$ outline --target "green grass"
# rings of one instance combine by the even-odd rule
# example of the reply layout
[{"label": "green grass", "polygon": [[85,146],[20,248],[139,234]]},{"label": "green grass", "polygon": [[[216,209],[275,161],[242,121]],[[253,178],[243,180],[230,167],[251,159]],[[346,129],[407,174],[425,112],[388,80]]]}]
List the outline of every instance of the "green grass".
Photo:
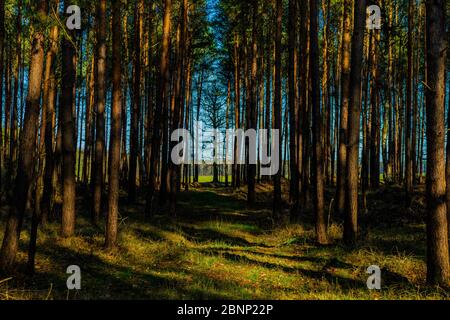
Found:
[{"label": "green grass", "polygon": [[[58,223],[51,224],[39,233],[36,273],[34,277],[23,276],[29,233],[22,232],[17,272],[0,279],[0,299],[237,299],[449,299],[449,292],[441,288],[425,286],[425,228],[420,219],[401,222],[402,210],[394,207],[388,212],[390,223],[385,225],[379,212],[386,211],[376,198],[392,200],[385,195],[374,195],[369,201],[373,209],[362,220],[372,221],[375,226],[365,231],[363,239],[356,248],[347,248],[341,241],[342,229],[340,217],[333,217],[329,232],[334,244],[328,246],[317,246],[314,242],[314,234],[311,213],[305,213],[301,223],[287,225],[273,220],[270,216],[270,197],[264,193],[272,190],[267,186],[258,186],[258,207],[248,209],[242,195],[245,190],[234,192],[228,189],[202,187],[179,195],[179,211],[177,219],[170,219],[162,212],[149,221],[143,217],[144,202],[134,206],[121,206],[120,231],[120,248],[110,253],[102,249],[104,239],[102,231],[91,226],[86,217],[78,216],[77,236],[67,240],[59,237]],[[366,286],[366,268],[374,263],[383,269],[383,287],[381,291],[369,291]],[[82,290],[69,292],[66,288],[66,267],[73,264],[80,265],[82,272]],[[3,234],[6,211],[4,207],[0,214],[0,230]],[[79,202],[79,212],[85,212],[84,204]],[[395,199],[395,190],[388,194]]]}]

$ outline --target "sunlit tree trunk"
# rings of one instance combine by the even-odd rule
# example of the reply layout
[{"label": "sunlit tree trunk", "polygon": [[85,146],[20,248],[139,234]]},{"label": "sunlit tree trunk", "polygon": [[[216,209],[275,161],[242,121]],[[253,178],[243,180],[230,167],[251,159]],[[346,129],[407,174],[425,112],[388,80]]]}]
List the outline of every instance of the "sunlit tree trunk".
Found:
[{"label": "sunlit tree trunk", "polygon": [[354,10],[354,23],[351,54],[351,63],[350,86],[352,89],[349,102],[348,137],[346,177],[346,191],[345,212],[344,235],[344,241],[348,244],[356,243],[358,231],[358,157],[359,151],[360,129],[361,90],[361,75],[363,55],[363,50],[364,36],[366,17],[366,0],[355,1]]},{"label": "sunlit tree trunk", "polygon": [[340,121],[339,139],[337,179],[336,196],[336,213],[343,214],[345,206],[345,186],[346,172],[347,150],[347,142],[348,136],[347,132],[348,124],[348,108],[350,92],[350,68],[351,46],[351,8],[352,0],[345,0],[343,6],[343,36],[341,62],[341,98]]},{"label": "sunlit tree trunk", "polygon": [[446,192],[445,171],[445,80],[447,49],[447,41],[445,25],[446,21],[446,0],[431,0],[426,3],[427,61],[427,76],[428,80],[426,88],[427,122],[427,185],[426,189],[427,203],[427,282],[433,284],[448,285],[449,277],[449,258],[447,212],[447,207],[444,200]]}]

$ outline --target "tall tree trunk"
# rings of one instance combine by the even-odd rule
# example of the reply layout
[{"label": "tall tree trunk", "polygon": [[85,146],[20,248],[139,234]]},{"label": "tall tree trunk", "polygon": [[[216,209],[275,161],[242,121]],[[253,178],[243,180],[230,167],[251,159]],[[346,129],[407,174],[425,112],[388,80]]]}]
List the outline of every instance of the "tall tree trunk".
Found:
[{"label": "tall tree trunk", "polygon": [[94,97],[95,91],[94,87],[95,55],[92,55],[89,74],[86,81],[86,91],[85,114],[85,142],[83,158],[82,182],[85,184],[88,182],[88,175],[90,171],[88,169],[89,164],[92,162],[90,157],[92,148],[92,142],[93,138],[92,133],[92,116],[93,112],[92,112],[94,101]]},{"label": "tall tree trunk", "polygon": [[10,128],[10,170],[9,174],[14,177],[16,175],[14,163],[16,162],[17,158],[17,152],[19,139],[18,128],[18,116],[19,100],[20,96],[19,92],[21,92],[19,89],[19,78],[22,67],[22,40],[21,36],[22,30],[22,0],[18,0],[17,12],[16,25],[17,31],[16,56],[17,62],[15,66],[14,75],[14,92],[12,114]]},{"label": "tall tree trunk", "polygon": [[128,199],[130,203],[134,203],[136,196],[136,186],[137,164],[138,154],[140,153],[139,148],[139,122],[141,111],[141,85],[140,87],[141,79],[141,26],[140,28],[143,5],[143,0],[138,0],[135,5],[134,20],[134,46],[133,69],[133,96],[131,114],[130,141],[130,160],[128,194]]},{"label": "tall tree trunk", "polygon": [[358,159],[359,150],[360,130],[361,87],[361,75],[363,55],[363,50],[364,36],[366,17],[366,0],[355,1],[354,10],[354,23],[352,43],[351,58],[350,88],[352,88],[352,92],[350,95],[349,105],[348,134],[347,162],[346,171],[346,191],[345,212],[344,235],[344,241],[348,244],[356,243],[358,231]]},{"label": "tall tree trunk", "polygon": [[164,7],[163,32],[162,45],[162,49],[160,63],[160,72],[158,84],[160,86],[158,91],[156,105],[154,120],[154,130],[152,140],[152,152],[150,162],[149,186],[146,203],[146,215],[150,216],[153,211],[152,205],[156,186],[156,178],[158,162],[160,158],[161,126],[161,121],[167,121],[161,117],[164,108],[166,108],[166,103],[165,103],[169,89],[170,80],[169,59],[170,34],[171,24],[172,0],[164,0]]},{"label": "tall tree trunk", "polygon": [[412,36],[413,28],[413,0],[409,0],[408,17],[408,39],[407,44],[408,68],[407,72],[406,93],[406,122],[405,145],[405,163],[406,169],[405,176],[405,186],[407,194],[407,205],[410,206],[410,198],[413,191],[413,170],[412,166],[413,162],[412,153],[411,133],[412,111],[413,67],[413,34]]},{"label": "tall tree trunk", "polygon": [[289,114],[290,138],[290,154],[289,158],[290,168],[290,191],[291,213],[291,217],[294,218],[298,215],[299,193],[299,181],[297,141],[298,131],[296,126],[296,122],[298,118],[298,106],[297,91],[298,87],[297,78],[297,57],[298,59],[296,37],[297,39],[297,0],[289,0],[289,7],[289,63],[290,67],[288,73],[288,84],[289,88],[288,93]]},{"label": "tall tree trunk", "polygon": [[327,244],[328,240],[326,226],[327,227],[324,209],[324,182],[322,138],[322,118],[320,102],[319,58],[318,31],[318,6],[316,0],[310,0],[310,49],[310,69],[312,90],[311,95],[313,114],[313,158],[312,162],[313,172],[314,208],[316,220],[316,239],[319,244]]},{"label": "tall tree trunk", "polygon": [[370,126],[370,184],[371,188],[378,189],[380,182],[380,126],[381,128],[380,110],[379,91],[378,91],[380,79],[379,78],[379,60],[380,30],[372,30],[372,47],[373,49],[371,55],[371,86],[370,103],[371,107]]},{"label": "tall tree trunk", "polygon": [[350,91],[350,67],[351,45],[351,8],[352,0],[344,0],[343,9],[343,33],[341,62],[341,101],[340,120],[339,141],[337,178],[336,197],[336,213],[341,215],[344,213],[345,205],[345,189],[347,152],[348,130],[348,110]]},{"label": "tall tree trunk", "polygon": [[[234,54],[233,58],[234,66],[234,96],[235,100],[234,103],[235,129],[238,130],[240,129],[240,74],[241,72],[240,67],[240,48],[239,37],[237,32],[234,37]],[[240,151],[238,147],[239,143],[235,137],[233,142],[234,148],[234,153],[233,171],[232,184],[234,188],[240,188],[240,167],[239,163]]]},{"label": "tall tree trunk", "polygon": [[97,5],[97,49],[97,60],[95,84],[96,102],[96,128],[95,155],[92,182],[93,187],[92,208],[92,220],[95,225],[97,225],[100,217],[102,205],[103,179],[103,175],[105,135],[105,115],[104,117],[106,100],[106,43],[106,0],[100,0]]},{"label": "tall tree trunk", "polygon": [[445,79],[447,50],[446,25],[446,0],[431,0],[426,2],[427,54],[427,75],[428,80],[426,88],[427,120],[427,185],[426,189],[427,201],[427,283],[434,284],[448,285],[449,277],[449,252],[448,239],[447,208],[444,200],[446,192],[445,169]]},{"label": "tall tree trunk", "polygon": [[[75,125],[73,113],[74,99],[74,90],[76,75],[76,55],[74,46],[75,40],[75,32],[68,30],[68,35],[71,39],[64,38],[62,45],[62,89],[60,103],[60,120],[62,139],[62,179],[63,183],[62,212],[62,237],[70,237],[74,235],[76,214],[75,208],[76,194],[75,171],[75,157],[76,153],[75,132]],[[65,11],[70,4],[65,0]]]},{"label": "tall tree trunk", "polygon": [[[283,9],[283,0],[276,0],[276,15],[275,48],[275,75],[274,106],[273,130],[281,130],[282,114],[281,106],[282,102],[282,86],[281,69],[282,65],[281,56],[282,25]],[[273,150],[273,152],[278,152],[279,162],[280,166],[279,170],[275,173],[274,178],[273,214],[275,218],[281,216],[282,211],[281,186],[281,177],[282,155],[281,131],[280,133],[280,141],[273,141],[272,145],[277,146],[277,150]]]},{"label": "tall tree trunk", "polygon": [[53,26],[50,33],[50,47],[46,55],[44,74],[43,97],[43,107],[41,121],[41,125],[39,149],[39,169],[37,175],[35,206],[33,213],[28,254],[28,271],[33,274],[34,271],[37,235],[39,223],[45,224],[51,208],[53,189],[53,140],[54,130],[53,119],[55,111],[55,105],[56,85],[53,61],[56,55],[58,47],[58,26]]},{"label": "tall tree trunk", "polygon": [[[4,45],[5,33],[5,0],[0,0],[0,92],[3,97],[3,89],[4,67],[4,55],[5,49]],[[3,158],[3,122],[4,121],[0,120],[0,193],[2,190],[2,180]],[[1,98],[0,101],[0,116],[3,117],[3,98]]]},{"label": "tall tree trunk", "polygon": [[309,30],[310,25],[309,22],[309,1],[302,1],[303,5],[301,7],[301,28],[306,32],[302,32],[300,41],[302,45],[301,58],[302,71],[300,77],[300,86],[302,90],[300,103],[301,107],[302,127],[302,144],[303,148],[302,153],[302,164],[301,193],[303,210],[306,210],[309,202],[310,192],[310,159],[311,137],[310,119],[311,115],[310,101],[309,70],[310,67],[309,62],[310,51]]},{"label": "tall tree trunk", "polygon": [[[259,1],[255,1],[252,6],[252,22],[251,65],[251,79],[249,114],[249,125],[247,129],[256,130],[257,120],[257,57],[257,52],[258,48],[257,41],[258,32],[257,27],[258,26],[257,19],[258,13]],[[247,200],[249,205],[254,205],[256,200],[255,189],[256,168],[256,164],[252,163],[249,163],[248,168],[248,195]],[[256,147],[249,144],[248,152],[250,152],[250,148],[255,149]]]},{"label": "tall tree trunk", "polygon": [[0,252],[0,270],[4,272],[10,271],[14,264],[19,243],[20,234],[27,204],[25,199],[29,199],[33,189],[33,180],[35,168],[35,161],[37,134],[40,109],[40,102],[41,86],[43,74],[44,50],[44,36],[42,24],[47,14],[48,9],[46,0],[40,0],[37,8],[39,15],[36,16],[37,21],[31,21],[35,27],[35,31],[32,38],[32,42],[30,60],[30,66],[24,123],[19,149],[18,168],[14,189],[14,197],[5,230],[2,246]]},{"label": "tall tree trunk", "polygon": [[[179,129],[181,122],[180,113],[182,108],[184,107],[182,90],[184,83],[185,71],[184,71],[186,48],[186,37],[188,13],[188,0],[183,0],[181,11],[181,22],[180,24],[177,53],[177,78],[175,84],[175,93],[174,91],[175,101],[172,116],[172,123],[171,132]],[[170,213],[173,217],[176,213],[176,207],[177,179],[179,166],[177,165],[170,158],[169,163],[169,171],[168,173],[170,182],[169,187]],[[170,141],[170,150],[173,150],[177,143],[176,141]]]},{"label": "tall tree trunk", "polygon": [[108,212],[106,222],[105,248],[109,249],[114,248],[117,242],[118,214],[119,209],[118,207],[120,186],[119,182],[120,174],[120,160],[121,138],[121,127],[122,123],[121,116],[122,109],[121,100],[121,92],[122,88],[121,77],[122,70],[121,66],[122,60],[121,13],[121,0],[114,0],[112,4],[112,40],[113,62],[113,95],[111,113],[110,150],[109,177]]}]

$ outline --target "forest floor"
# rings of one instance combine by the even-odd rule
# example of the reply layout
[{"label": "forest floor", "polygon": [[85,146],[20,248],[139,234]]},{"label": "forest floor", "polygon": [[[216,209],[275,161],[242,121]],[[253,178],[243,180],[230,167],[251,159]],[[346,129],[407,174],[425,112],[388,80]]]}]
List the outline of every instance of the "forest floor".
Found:
[{"label": "forest floor", "polygon": [[[58,223],[51,224],[39,232],[36,273],[32,278],[24,275],[29,232],[22,232],[17,272],[9,277],[0,279],[0,299],[450,299],[449,290],[425,285],[426,268],[425,261],[426,236],[425,231],[423,190],[418,190],[411,209],[405,209],[402,203],[402,188],[390,187],[368,195],[368,210],[361,216],[362,238],[357,247],[349,248],[342,243],[342,217],[330,216],[330,234],[333,244],[326,246],[317,246],[314,241],[313,217],[310,212],[304,212],[297,223],[289,224],[271,219],[271,186],[258,184],[257,207],[247,209],[244,189],[237,191],[205,183],[179,194],[178,217],[174,219],[161,214],[147,221],[144,217],[144,201],[132,206],[121,203],[120,232],[120,248],[110,253],[102,249],[104,238],[102,230],[92,227],[87,216],[79,215],[77,223],[77,236],[70,239],[58,237]],[[82,290],[68,291],[66,285],[68,265],[79,265],[82,275]],[[368,276],[366,270],[372,264],[382,268],[382,290],[368,290],[366,284]],[[7,208],[0,210],[0,231],[3,235]],[[332,192],[328,189],[326,202],[330,203]],[[79,200],[79,209],[83,210],[85,203]]]}]

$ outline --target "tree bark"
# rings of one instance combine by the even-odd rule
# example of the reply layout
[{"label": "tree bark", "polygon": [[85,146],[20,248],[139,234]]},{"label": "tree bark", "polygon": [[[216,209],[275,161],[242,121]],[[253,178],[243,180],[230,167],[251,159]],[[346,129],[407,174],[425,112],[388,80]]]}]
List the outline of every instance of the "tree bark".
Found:
[{"label": "tree bark", "polygon": [[297,142],[298,130],[296,126],[296,122],[298,118],[298,108],[297,91],[298,87],[297,78],[297,60],[298,56],[296,39],[297,35],[297,0],[289,0],[289,51],[289,63],[290,67],[288,73],[288,84],[289,88],[288,93],[290,137],[290,154],[289,158],[290,168],[290,191],[291,213],[291,217],[294,218],[298,215],[299,193],[299,182],[298,159]]},{"label": "tree bark", "polygon": [[337,179],[336,196],[336,213],[340,215],[344,214],[345,204],[345,187],[346,171],[348,131],[348,110],[350,91],[350,68],[351,46],[351,8],[352,0],[344,0],[343,9],[343,38],[341,60],[341,99],[340,122],[339,139]]},{"label": "tree bark", "polygon": [[311,95],[313,114],[313,163],[312,161],[313,175],[314,207],[316,222],[316,239],[319,244],[328,244],[327,227],[324,209],[324,178],[322,138],[322,117],[320,101],[319,59],[318,30],[318,6],[316,0],[310,0],[310,41],[311,45],[310,58]]},{"label": "tree bark", "polygon": [[[276,130],[281,130],[282,112],[281,103],[282,95],[281,62],[282,64],[281,57],[282,26],[283,8],[283,0],[276,0],[276,15],[275,48],[275,88],[274,92],[273,129]],[[278,152],[280,166],[279,171],[275,173],[274,178],[273,213],[274,217],[280,217],[282,212],[281,185],[282,148],[281,135],[280,132],[280,141],[273,141],[272,145],[277,146],[277,150],[273,150],[273,152]]]},{"label": "tree bark", "polygon": [[[75,40],[75,32],[68,30],[68,34],[71,38],[71,40],[64,38],[62,45],[62,89],[60,103],[60,120],[62,139],[62,177],[63,185],[62,220],[62,237],[70,237],[74,235],[75,231],[76,214],[75,209],[76,194],[75,171],[75,157],[76,153],[75,132],[75,124],[73,115],[74,97],[74,90],[76,75],[76,55],[74,46]],[[65,2],[65,10],[69,5],[67,0]]]},{"label": "tree bark", "polygon": [[121,83],[122,44],[121,29],[121,0],[113,0],[112,7],[112,40],[113,62],[113,95],[111,113],[110,151],[109,174],[108,212],[106,222],[105,248],[110,249],[116,247],[117,241],[117,237],[119,202],[120,180],[120,162],[121,140],[121,128],[122,122],[121,117],[122,107],[121,103],[122,99],[121,92],[122,88]]},{"label": "tree bark", "polygon": [[105,135],[105,116],[104,116],[106,100],[106,92],[105,88],[106,84],[106,6],[106,0],[100,0],[97,5],[97,60],[95,84],[96,102],[96,131],[95,152],[94,167],[92,179],[93,186],[92,209],[92,220],[95,225],[97,225],[100,217],[102,205],[103,179]]},{"label": "tree bark", "polygon": [[446,13],[445,0],[431,0],[426,2],[427,54],[427,77],[428,81],[426,85],[427,131],[427,180],[426,184],[427,206],[427,282],[433,284],[448,285],[449,277],[449,257],[447,211],[445,200],[446,189],[445,174],[445,80],[447,49],[447,42],[445,25],[446,21]]},{"label": "tree bark", "polygon": [[[26,203],[32,192],[33,188],[32,184],[35,170],[35,159],[37,143],[37,134],[40,110],[40,102],[41,86],[43,74],[44,50],[44,34],[42,25],[43,21],[32,21],[35,27],[35,31],[32,40],[28,86],[28,92],[27,96],[23,130],[19,147],[18,168],[14,189],[14,197],[8,218],[2,245],[0,252],[0,270],[4,272],[10,271],[14,265],[19,243],[20,234],[27,204]],[[47,14],[47,1],[40,0],[37,8],[39,15],[37,19],[43,19]]]},{"label": "tree bark", "polygon": [[156,185],[156,181],[157,167],[160,156],[161,128],[161,121],[165,121],[168,119],[162,119],[161,115],[166,105],[165,101],[167,97],[167,94],[170,81],[169,58],[170,35],[171,25],[172,0],[164,0],[164,7],[163,31],[162,46],[162,50],[160,62],[160,72],[158,85],[160,86],[158,91],[156,103],[154,129],[152,140],[152,152],[150,162],[149,186],[146,203],[146,215],[149,216],[154,212],[152,206]]},{"label": "tree bark", "polygon": [[350,88],[352,88],[352,92],[350,95],[349,106],[347,159],[346,174],[346,193],[345,212],[344,235],[344,241],[348,244],[353,244],[357,241],[358,227],[358,161],[360,133],[360,118],[361,96],[361,75],[363,55],[363,47],[366,16],[366,0],[355,1],[354,10],[354,23],[352,43],[351,58]]}]

